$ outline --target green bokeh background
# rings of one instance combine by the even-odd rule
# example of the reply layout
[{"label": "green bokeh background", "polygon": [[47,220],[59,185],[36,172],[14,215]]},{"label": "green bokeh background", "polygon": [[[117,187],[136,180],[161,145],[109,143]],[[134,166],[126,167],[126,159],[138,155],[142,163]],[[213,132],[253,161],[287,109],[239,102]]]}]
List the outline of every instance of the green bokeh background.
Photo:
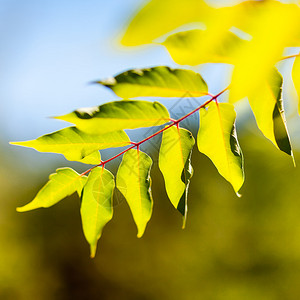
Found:
[{"label": "green bokeh background", "polygon": [[[2,153],[3,163],[1,169],[1,188],[3,199],[0,215],[0,299],[39,299],[216,299],[220,300],[249,299],[300,299],[300,218],[299,187],[300,173],[299,168],[294,168],[290,158],[276,149],[273,145],[252,130],[252,124],[244,128],[240,138],[245,157],[246,182],[242,190],[242,198],[236,197],[230,185],[220,176],[208,158],[194,150],[192,160],[195,171],[190,188],[188,220],[186,230],[181,230],[181,217],[168,201],[164,188],[163,179],[155,162],[152,173],[153,183],[154,211],[143,238],[137,240],[135,226],[128,207],[120,195],[116,195],[116,203],[113,220],[106,226],[95,259],[89,259],[89,248],[82,233],[79,212],[79,199],[71,196],[53,207],[20,214],[15,212],[15,207],[31,200],[56,166],[52,166],[32,175],[29,167],[23,167],[20,157],[17,165],[9,153]],[[300,153],[296,152],[295,156],[298,161]]]},{"label": "green bokeh background", "polygon": [[[188,217],[186,229],[181,229],[182,222],[180,214],[171,206],[166,194],[162,176],[158,169],[156,153],[151,153],[155,163],[152,171],[154,207],[153,215],[142,238],[136,239],[136,229],[128,206],[119,193],[115,195],[114,219],[104,228],[95,259],[89,259],[89,246],[83,237],[79,212],[80,200],[74,195],[49,208],[18,214],[14,208],[30,202],[57,167],[72,166],[78,171],[85,170],[78,164],[72,164],[57,156],[9,146],[7,141],[30,139],[60,128],[61,124],[55,123],[44,116],[63,114],[79,107],[97,105],[114,99],[107,91],[85,86],[87,81],[112,75],[129,68],[163,64],[174,66],[165,52],[152,47],[118,52],[110,43],[134,10],[142,1],[76,1],[38,1],[0,0],[0,4],[9,5],[1,13],[8,26],[1,34],[3,44],[0,53],[1,73],[0,163],[0,300],[74,300],[88,299],[203,300],[300,300],[300,168],[293,168],[292,159],[278,150],[259,133],[252,117],[247,112],[238,124],[238,135],[245,158],[246,181],[241,191],[242,197],[238,198],[231,187],[218,173],[209,159],[194,149],[192,159],[194,174],[190,184]],[[221,72],[214,68],[205,74],[212,93],[219,90]],[[299,140],[299,125],[289,113],[288,122],[295,145]],[[295,149],[296,164],[300,165],[300,151]],[[117,166],[107,165],[115,173]],[[164,99],[163,104],[173,106]],[[205,65],[201,73],[209,68]]]}]

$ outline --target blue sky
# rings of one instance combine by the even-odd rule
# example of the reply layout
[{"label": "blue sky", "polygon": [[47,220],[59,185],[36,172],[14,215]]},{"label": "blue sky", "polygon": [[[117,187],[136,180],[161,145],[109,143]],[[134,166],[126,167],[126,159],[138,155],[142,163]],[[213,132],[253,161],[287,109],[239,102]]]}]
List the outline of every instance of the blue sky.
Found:
[{"label": "blue sky", "polygon": [[[88,0],[84,1],[38,0],[0,0],[0,34],[1,38],[0,59],[0,105],[2,116],[0,120],[1,138],[5,143],[10,140],[22,140],[31,139],[67,126],[67,124],[47,117],[64,114],[80,107],[94,106],[106,102],[117,99],[110,91],[100,86],[87,84],[92,80],[109,77],[130,68],[161,65],[176,66],[172,61],[163,47],[155,46],[148,46],[136,48],[123,48],[117,43],[129,19],[138,8],[147,1],[141,0]],[[213,83],[212,93],[219,91],[215,84],[220,73],[218,66],[209,70],[204,67],[203,74],[208,83]]]},{"label": "blue sky", "polygon": [[135,48],[123,48],[117,43],[132,14],[146,1],[142,0],[113,0],[63,1],[55,0],[47,1],[29,0],[25,1],[13,0],[0,0],[0,31],[2,46],[0,50],[1,69],[0,74],[0,93],[2,117],[0,121],[2,140],[18,140],[31,139],[66,126],[67,124],[52,120],[46,117],[64,114],[80,107],[93,106],[116,99],[111,92],[100,86],[88,85],[89,81],[109,77],[130,68],[163,65],[175,66],[162,46],[150,46]]},{"label": "blue sky", "polygon": [[1,39],[0,59],[1,65],[0,77],[1,87],[0,92],[2,117],[0,122],[2,137],[13,139],[30,139],[37,136],[60,128],[66,124],[46,118],[66,113],[80,107],[97,105],[116,98],[107,90],[99,86],[88,85],[89,81],[108,77],[132,67],[143,67],[162,64],[172,63],[164,49],[156,47],[149,47],[130,50],[118,46],[118,39],[129,17],[144,1],[138,0],[131,0],[123,1],[119,0],[101,1],[97,0],[81,1],[36,1],[32,0],[24,1],[11,0],[7,1],[2,1],[0,7],[1,27],[0,31]]}]

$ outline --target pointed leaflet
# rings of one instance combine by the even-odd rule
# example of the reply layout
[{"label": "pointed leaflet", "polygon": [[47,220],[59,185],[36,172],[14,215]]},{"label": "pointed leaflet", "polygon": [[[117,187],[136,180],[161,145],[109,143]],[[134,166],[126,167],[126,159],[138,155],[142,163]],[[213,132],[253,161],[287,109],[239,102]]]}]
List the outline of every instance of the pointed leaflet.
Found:
[{"label": "pointed leaflet", "polygon": [[91,134],[104,134],[110,132],[126,129],[133,129],[143,127],[150,127],[164,124],[170,121],[170,117],[166,108],[161,104],[157,102],[153,102],[132,100],[110,102],[97,107],[80,109],[63,116],[55,117],[57,119],[63,120],[75,124],[78,129]]},{"label": "pointed leaflet", "polygon": [[257,124],[259,128],[266,137],[274,143],[274,145],[287,154],[292,155],[292,151],[286,126],[283,106],[282,99],[282,88],[283,80],[281,75],[275,68],[271,71],[273,71],[267,83],[266,81],[265,81],[257,94],[248,97],[250,105],[255,116]]},{"label": "pointed leaflet", "polygon": [[39,139],[22,142],[13,142],[11,144],[33,148],[41,152],[45,152],[62,153],[69,161],[77,161],[92,164],[96,164],[100,163],[100,154],[97,150],[115,147],[122,147],[130,144],[130,139],[123,130],[101,135],[90,135],[83,132],[74,127],[69,127],[37,138]]},{"label": "pointed leaflet", "polygon": [[300,57],[296,57],[293,65],[292,74],[293,81],[298,97],[298,112],[300,115]]},{"label": "pointed leaflet", "polygon": [[207,94],[208,90],[207,86],[201,75],[190,70],[178,69],[173,69],[163,66],[146,69],[136,69],[127,71],[107,80],[96,82],[109,88],[117,95],[122,98],[149,97],[180,97],[189,96],[200,97]]},{"label": "pointed leaflet", "polygon": [[61,200],[77,191],[79,196],[87,178],[85,176],[81,176],[71,168],[61,168],[56,170],[56,173],[50,175],[49,180],[45,186],[41,189],[33,200],[25,206],[17,208],[17,211],[23,212],[43,207],[46,208],[52,206]]},{"label": "pointed leaflet", "polygon": [[194,29],[192,30],[176,33],[168,37],[162,44],[162,45],[166,47],[172,58],[177,63],[183,65],[198,65],[204,63],[233,63],[236,52],[239,51],[240,47],[244,46],[247,41],[243,40],[233,33],[229,31],[223,31],[219,38],[212,38],[212,34],[207,30]]},{"label": "pointed leaflet", "polygon": [[200,109],[200,125],[197,140],[198,150],[208,156],[212,161],[221,175],[228,181],[231,183],[237,194],[244,182],[243,157],[236,135],[235,124],[236,114],[232,104],[224,103],[219,103],[218,106],[215,102],[211,102],[206,109]]},{"label": "pointed leaflet", "polygon": [[193,170],[191,164],[191,154],[195,141],[190,131],[174,126],[163,132],[162,141],[159,154],[159,167],[164,177],[166,189],[169,198],[174,207],[184,216],[183,228],[185,224],[187,212],[187,196],[191,176],[192,178]]},{"label": "pointed leaflet", "polygon": [[91,248],[91,257],[95,256],[98,241],[101,236],[103,227],[110,221],[113,215],[112,201],[113,197],[113,191],[115,186],[114,177],[109,171],[101,167],[95,167],[90,173],[87,181],[82,193],[81,211],[81,216],[84,234]]},{"label": "pointed leaflet", "polygon": [[116,180],[116,185],[125,198],[129,206],[138,230],[137,236],[141,237],[145,230],[147,223],[151,218],[153,202],[151,191],[151,184],[150,171],[152,164],[152,159],[145,153],[135,149],[131,149],[125,153],[117,173]]}]

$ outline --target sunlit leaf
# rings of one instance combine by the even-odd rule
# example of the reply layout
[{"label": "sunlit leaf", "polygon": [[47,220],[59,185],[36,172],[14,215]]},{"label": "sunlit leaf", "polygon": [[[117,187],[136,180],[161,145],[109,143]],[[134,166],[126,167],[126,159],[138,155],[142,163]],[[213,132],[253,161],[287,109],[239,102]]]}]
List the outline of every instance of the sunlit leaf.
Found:
[{"label": "sunlit leaf", "polygon": [[[231,86],[230,101],[234,102],[259,91],[261,82],[268,77],[274,64],[281,58],[285,48],[300,45],[300,7],[295,4],[288,4],[277,1],[246,1],[230,7],[224,7],[216,9],[208,6],[205,2],[200,0],[178,1],[167,1],[153,0],[140,10],[131,22],[122,41],[127,45],[136,45],[150,42],[168,32],[191,22],[200,22],[205,25],[205,35],[196,43],[192,43],[184,50],[184,46],[173,39],[177,47],[169,49],[176,62],[193,65],[210,61],[217,62],[217,57],[212,58],[212,53],[223,47],[223,41],[225,37],[224,50],[231,49],[232,43],[227,44],[226,39],[229,30],[236,28],[241,30],[251,38],[251,40],[231,53],[232,57],[227,61],[235,63]],[[196,44],[202,43],[199,46],[197,50]],[[154,23],[153,20],[160,20]]]},{"label": "sunlit leaf", "polygon": [[101,236],[103,228],[111,219],[113,215],[112,198],[113,200],[113,191],[115,186],[114,177],[109,171],[101,167],[95,167],[90,173],[82,193],[81,211],[81,216],[84,234],[90,246],[91,252],[91,257],[95,256],[98,241]]},{"label": "sunlit leaf", "polygon": [[110,88],[114,93],[122,98],[149,97],[147,96],[156,97],[181,97],[190,96],[199,97],[207,94],[208,90],[207,86],[201,75],[190,70],[178,69],[173,69],[163,66],[146,69],[138,69],[130,70],[120,74],[113,78],[102,81],[98,81],[98,83]]},{"label": "sunlit leaf", "polygon": [[157,102],[153,102],[133,100],[125,100],[121,101],[115,101],[104,104],[98,107],[86,108],[80,109],[66,115],[60,116],[55,118],[75,124],[77,128],[90,134],[99,134],[99,135],[114,131],[117,131],[125,129],[133,129],[143,127],[148,127],[161,125],[169,122],[170,118],[168,111],[163,105]]},{"label": "sunlit leaf", "polygon": [[[138,12],[131,21],[121,41],[123,45],[129,46],[133,46],[151,43],[156,39],[186,24],[200,24],[208,30],[212,40],[220,37],[220,32],[225,32],[234,27],[238,28],[252,35],[253,20],[258,15],[273,7],[265,2],[278,2],[276,1],[247,1],[233,6],[217,8],[210,7],[204,0],[189,0],[183,1],[163,0],[152,0],[140,10]],[[285,5],[281,3],[276,6],[281,6]],[[159,22],[153,22],[153,20],[159,20]],[[295,11],[295,4],[293,8]]]},{"label": "sunlit leaf", "polygon": [[184,24],[192,22],[207,20],[212,13],[213,9],[206,4],[204,0],[187,0],[183,1],[165,0],[153,0],[140,10],[130,23],[121,41],[123,45],[129,46],[133,46],[150,43],[157,38]]},{"label": "sunlit leaf", "polygon": [[230,102],[235,102],[249,95],[254,96],[258,93],[264,84],[263,82],[269,77],[276,62],[280,60],[286,47],[291,46],[294,42],[295,38],[299,35],[300,29],[300,14],[298,5],[287,4],[283,4],[276,1],[265,1],[263,8],[255,16],[255,21],[250,22],[247,28],[253,37],[242,50],[237,53],[235,60],[235,66],[232,77],[230,97]]},{"label": "sunlit leaf", "polygon": [[229,31],[225,32],[222,32],[222,36],[216,38],[207,30],[194,29],[192,30],[176,33],[168,37],[162,44],[166,47],[172,58],[177,63],[183,65],[196,65],[204,63],[233,63],[236,53],[247,41],[243,40],[233,33]]},{"label": "sunlit leaf", "polygon": [[166,190],[169,198],[174,207],[184,216],[183,227],[185,226],[187,211],[187,200],[188,190],[193,171],[191,163],[191,154],[195,141],[190,131],[174,126],[163,132],[162,141],[159,154],[159,167],[164,177]]},{"label": "sunlit leaf", "polygon": [[219,172],[225,179],[231,183],[236,193],[238,193],[244,181],[243,158],[242,152],[239,145],[236,134],[235,125],[236,114],[233,105],[226,103],[219,103],[218,106],[215,102],[211,102],[206,108],[200,110],[200,125],[197,140],[198,150],[209,157],[216,167]]},{"label": "sunlit leaf", "polygon": [[260,91],[255,95],[251,95],[248,97],[251,107],[256,119],[257,124],[259,128],[265,136],[273,142],[279,149],[288,154],[292,156],[291,146],[286,126],[283,106],[282,99],[282,87],[283,81],[282,77],[279,72],[274,68],[272,74],[267,82],[265,81],[263,86],[261,86]]},{"label": "sunlit leaf", "polygon": [[33,148],[41,152],[45,152],[62,153],[69,161],[77,161],[92,164],[98,164],[100,161],[100,154],[97,150],[116,147],[121,147],[130,144],[130,140],[124,131],[118,131],[100,135],[90,135],[83,132],[74,127],[69,127],[40,137],[35,140],[20,142],[13,142],[10,144]]},{"label": "sunlit leaf", "polygon": [[79,195],[80,195],[86,181],[86,176],[82,176],[70,168],[60,168],[56,170],[56,173],[54,173],[49,176],[49,180],[43,188],[41,189],[33,200],[25,206],[17,208],[17,211],[22,212],[44,207],[45,208],[52,206],[57,203],[61,200],[77,191]]},{"label": "sunlit leaf", "polygon": [[293,65],[292,74],[293,81],[298,97],[298,112],[300,115],[300,57],[296,57]]},{"label": "sunlit leaf", "polygon": [[125,153],[117,173],[116,180],[116,185],[125,198],[129,206],[138,230],[137,236],[141,237],[145,230],[147,224],[151,217],[153,202],[151,192],[151,184],[150,171],[152,164],[152,159],[145,153],[135,149],[131,149]]}]

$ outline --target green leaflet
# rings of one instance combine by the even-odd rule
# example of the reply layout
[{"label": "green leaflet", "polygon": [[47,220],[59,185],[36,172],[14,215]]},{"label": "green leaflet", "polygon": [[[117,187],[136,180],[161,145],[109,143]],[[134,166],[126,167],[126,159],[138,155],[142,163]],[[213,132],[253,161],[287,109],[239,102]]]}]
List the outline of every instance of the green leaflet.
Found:
[{"label": "green leaflet", "polygon": [[81,211],[81,216],[84,234],[90,246],[91,252],[91,257],[95,256],[98,241],[101,236],[103,227],[112,219],[113,213],[112,200],[113,202],[113,191],[115,186],[114,177],[109,171],[101,167],[95,167],[90,173],[82,193]]},{"label": "green leaflet", "polygon": [[173,69],[163,66],[146,69],[136,69],[127,71],[107,80],[96,82],[111,89],[118,96],[125,99],[139,97],[182,97],[189,96],[200,97],[207,94],[208,90],[207,86],[201,75],[190,70],[178,69]]},{"label": "green leaflet", "polygon": [[283,80],[281,74],[274,68],[268,82],[264,82],[261,87],[258,93],[254,95],[248,97],[250,105],[255,116],[257,124],[262,133],[270,140],[281,150],[289,155],[292,155],[292,151],[290,142],[286,126],[282,100],[282,88]]},{"label": "green leaflet", "polygon": [[87,178],[86,176],[82,176],[70,168],[60,168],[56,170],[56,173],[54,173],[49,176],[49,180],[44,187],[40,190],[36,196],[31,202],[26,205],[22,207],[18,207],[17,210],[19,212],[23,212],[43,207],[46,208],[52,206],[57,203],[61,200],[77,191],[79,195],[80,195],[85,183]]},{"label": "green leaflet", "polygon": [[97,150],[115,147],[122,147],[130,144],[130,140],[124,131],[111,132],[107,134],[99,135],[90,135],[83,132],[74,127],[70,127],[45,135],[33,140],[22,142],[13,142],[10,144],[33,148],[41,152],[45,152],[62,153],[69,161],[77,161],[90,164],[96,164],[100,163],[100,154]]},{"label": "green leaflet", "polygon": [[296,57],[294,61],[292,72],[292,76],[294,85],[298,96],[298,112],[300,115],[300,57]]},{"label": "green leaflet", "polygon": [[159,154],[159,167],[164,177],[166,190],[169,198],[174,207],[183,215],[183,227],[185,227],[187,212],[187,197],[190,180],[193,173],[193,169],[191,165],[191,154],[195,141],[190,131],[174,126],[163,132],[162,141]]},{"label": "green leaflet", "polygon": [[231,183],[237,195],[244,181],[243,156],[236,135],[235,124],[236,114],[232,104],[224,103],[216,104],[215,102],[211,102],[206,109],[200,109],[200,125],[197,140],[198,149],[212,160],[218,171],[225,179]]},{"label": "green leaflet", "polygon": [[150,171],[152,164],[152,159],[145,153],[135,149],[131,149],[124,154],[123,158],[118,170],[116,178],[116,185],[125,198],[129,206],[138,230],[137,237],[141,237],[145,230],[147,223],[151,218],[153,202],[151,191],[151,184]]},{"label": "green leaflet", "polygon": [[[219,31],[228,30],[234,26],[253,36],[256,32],[253,29],[255,22],[262,13],[266,12],[272,15],[278,6],[284,16],[289,12],[289,9],[298,13],[299,9],[296,5],[289,5],[281,3],[277,1],[247,1],[230,7],[224,3],[226,7],[214,8],[210,6],[203,0],[187,0],[183,1],[165,0],[152,0],[143,7],[134,17],[131,21],[121,41],[124,46],[134,46],[151,43],[156,39],[176,29],[185,24],[202,23],[210,32],[211,40],[217,40],[219,37]],[[223,1],[218,1],[219,6]],[[259,24],[260,28],[265,24]]]},{"label": "green leaflet", "polygon": [[[131,21],[121,41],[124,46],[133,46],[151,43],[155,39],[175,29],[184,24],[201,21],[205,21],[212,17],[212,11],[215,10],[207,5],[204,0],[187,0],[183,1],[165,0],[152,0],[143,7]],[[214,23],[218,21],[218,19],[214,19]]]},{"label": "green leaflet", "polygon": [[90,134],[104,134],[110,132],[126,129],[133,129],[143,127],[150,127],[164,124],[170,121],[170,117],[166,108],[161,104],[157,102],[153,102],[134,100],[126,100],[122,101],[116,101],[107,103],[100,106],[92,108],[80,109],[66,115],[60,116],[55,118],[75,124],[77,128]]},{"label": "green leaflet", "polygon": [[222,32],[219,38],[212,38],[212,35],[209,30],[194,29],[192,30],[176,33],[168,37],[162,44],[168,51],[175,62],[182,65],[198,65],[204,63],[233,63],[235,55],[239,48],[248,42],[241,39],[236,35],[229,31]]}]

